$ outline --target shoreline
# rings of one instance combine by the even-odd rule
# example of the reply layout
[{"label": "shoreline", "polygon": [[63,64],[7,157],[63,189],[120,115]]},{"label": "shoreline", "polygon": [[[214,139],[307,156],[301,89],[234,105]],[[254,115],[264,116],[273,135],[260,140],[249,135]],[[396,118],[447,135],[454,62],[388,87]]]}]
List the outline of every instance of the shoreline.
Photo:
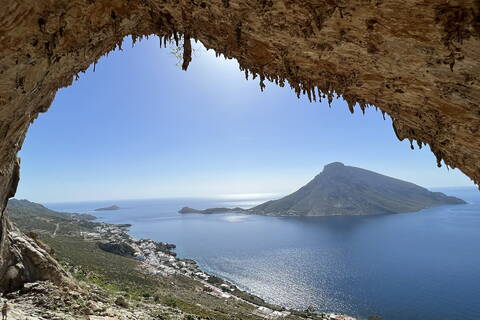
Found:
[{"label": "shoreline", "polygon": [[[284,318],[290,315],[309,315],[328,320],[359,320],[356,318],[342,314],[321,312],[309,307],[305,311],[274,304],[267,301],[235,283],[211,272],[204,271],[194,259],[186,258],[179,258],[175,252],[176,245],[164,242],[160,242],[145,238],[136,239],[129,233],[131,224],[116,224],[94,221],[101,226],[95,227],[96,233],[84,232],[80,235],[86,240],[99,241],[98,246],[102,250],[134,259],[140,262],[142,271],[153,276],[170,277],[174,275],[183,275],[201,283],[204,287],[204,291],[216,297],[227,299],[239,299],[256,307],[258,312],[269,318]],[[96,216],[94,220],[100,219]]]}]

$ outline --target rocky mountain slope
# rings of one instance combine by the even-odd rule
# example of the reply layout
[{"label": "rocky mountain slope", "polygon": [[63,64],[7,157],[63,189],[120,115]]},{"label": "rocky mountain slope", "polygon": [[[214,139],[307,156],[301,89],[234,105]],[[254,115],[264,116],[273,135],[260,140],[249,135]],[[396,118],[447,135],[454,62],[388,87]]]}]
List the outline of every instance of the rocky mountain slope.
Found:
[{"label": "rocky mountain slope", "polygon": [[432,192],[420,186],[363,169],[344,165],[343,163],[335,162],[325,166],[323,171],[307,184],[294,193],[280,199],[268,201],[250,209],[234,208],[215,208],[200,210],[187,207],[182,208],[178,213],[199,213],[203,214],[226,213],[239,213],[282,216],[318,216],[341,215],[363,215],[412,212],[439,205],[454,204],[464,204],[464,200],[449,196],[439,192]]}]

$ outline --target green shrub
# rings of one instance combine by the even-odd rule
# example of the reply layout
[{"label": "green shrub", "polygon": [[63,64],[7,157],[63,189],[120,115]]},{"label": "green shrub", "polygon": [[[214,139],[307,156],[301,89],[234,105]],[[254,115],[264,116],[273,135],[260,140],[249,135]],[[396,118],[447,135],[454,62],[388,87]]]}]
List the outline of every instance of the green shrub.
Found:
[{"label": "green shrub", "polygon": [[178,303],[177,299],[172,296],[166,296],[162,298],[162,303],[168,306],[173,308],[177,308],[178,307]]}]

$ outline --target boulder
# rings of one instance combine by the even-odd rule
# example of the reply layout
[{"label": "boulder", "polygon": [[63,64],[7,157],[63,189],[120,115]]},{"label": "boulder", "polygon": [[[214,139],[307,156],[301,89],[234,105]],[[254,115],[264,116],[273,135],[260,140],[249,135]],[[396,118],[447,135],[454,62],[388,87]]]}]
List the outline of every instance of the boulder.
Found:
[{"label": "boulder", "polygon": [[135,249],[131,246],[123,242],[100,242],[96,244],[99,248],[105,251],[119,255],[134,258],[136,253]]},{"label": "boulder", "polygon": [[120,296],[116,298],[115,303],[117,305],[124,308],[128,308],[129,306],[128,302],[126,301],[125,297],[121,296]]}]

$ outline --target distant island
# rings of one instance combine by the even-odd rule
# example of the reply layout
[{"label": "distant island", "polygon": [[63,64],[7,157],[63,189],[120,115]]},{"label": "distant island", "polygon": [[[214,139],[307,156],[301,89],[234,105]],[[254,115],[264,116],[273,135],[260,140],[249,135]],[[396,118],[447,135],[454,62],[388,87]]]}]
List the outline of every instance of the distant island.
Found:
[{"label": "distant island", "polygon": [[112,205],[112,206],[100,208],[94,209],[94,211],[109,211],[122,209],[120,207],[116,205]]},{"label": "distant island", "polygon": [[415,184],[376,173],[372,171],[345,165],[339,162],[335,162],[325,166],[323,171],[307,184],[295,192],[281,199],[268,201],[250,209],[234,208],[215,208],[200,210],[187,207],[182,208],[178,213],[199,213],[203,214],[224,213],[239,213],[276,216],[322,216],[345,215],[363,215],[386,214],[414,212],[431,207],[452,204],[466,204],[464,200],[437,192],[432,192]]},{"label": "distant island", "polygon": [[241,207],[231,208],[211,208],[203,210],[199,210],[188,207],[184,207],[178,212],[183,214],[194,213],[208,214],[223,213],[248,213],[249,211],[250,210],[239,208]]}]

